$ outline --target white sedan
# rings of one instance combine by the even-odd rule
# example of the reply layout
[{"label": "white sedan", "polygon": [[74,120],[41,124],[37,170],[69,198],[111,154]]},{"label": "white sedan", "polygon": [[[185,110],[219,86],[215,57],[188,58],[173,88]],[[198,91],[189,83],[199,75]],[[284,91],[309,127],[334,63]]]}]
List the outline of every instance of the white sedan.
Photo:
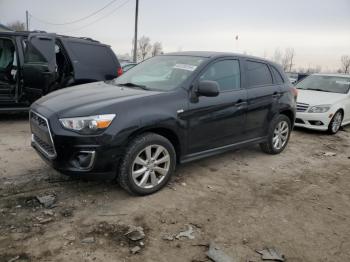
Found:
[{"label": "white sedan", "polygon": [[298,91],[297,110],[295,126],[303,127],[311,129],[327,131],[331,134],[335,134],[339,131],[340,127],[350,124],[350,75],[332,74],[313,74],[296,84]]}]

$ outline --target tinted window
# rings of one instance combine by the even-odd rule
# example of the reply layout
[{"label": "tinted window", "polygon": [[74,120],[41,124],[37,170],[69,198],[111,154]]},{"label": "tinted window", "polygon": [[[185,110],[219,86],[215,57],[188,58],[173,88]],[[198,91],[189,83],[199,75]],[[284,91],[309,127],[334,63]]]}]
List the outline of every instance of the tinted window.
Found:
[{"label": "tinted window", "polygon": [[200,77],[200,80],[207,80],[216,81],[219,85],[221,91],[236,90],[240,89],[240,73],[239,62],[236,60],[223,60],[225,61],[220,61],[210,65]]},{"label": "tinted window", "polygon": [[272,77],[269,69],[267,65],[263,63],[257,62],[247,61],[247,85],[250,87],[264,85],[272,84]]},{"label": "tinted window", "polygon": [[93,67],[98,68],[117,68],[116,63],[114,59],[114,55],[109,47],[104,46],[100,45],[92,44],[77,42],[69,41],[68,45],[70,49],[74,54],[79,63],[86,64]]},{"label": "tinted window", "polygon": [[24,59],[25,63],[45,63],[47,62],[45,58],[42,55],[36,48],[29,44],[27,39],[25,40],[23,40],[24,54]]},{"label": "tinted window", "polygon": [[284,81],[281,75],[276,68],[272,67],[271,67],[275,80],[276,85],[277,84],[281,84],[285,82]]}]

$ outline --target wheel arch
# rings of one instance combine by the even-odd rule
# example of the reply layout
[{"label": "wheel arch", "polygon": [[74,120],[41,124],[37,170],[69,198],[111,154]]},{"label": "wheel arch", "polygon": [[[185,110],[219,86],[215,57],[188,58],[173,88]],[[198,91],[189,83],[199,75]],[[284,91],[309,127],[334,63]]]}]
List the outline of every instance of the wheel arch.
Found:
[{"label": "wheel arch", "polygon": [[288,109],[280,111],[280,114],[283,115],[287,116],[290,120],[292,127],[294,127],[295,115],[295,114],[292,110]]},{"label": "wheel arch", "polygon": [[178,135],[175,131],[170,128],[166,127],[146,127],[135,131],[135,132],[129,135],[128,140],[129,141],[137,136],[141,135],[145,133],[154,133],[160,135],[164,137],[170,141],[174,147],[176,154],[177,162],[179,162],[181,156],[182,148],[179,136]]}]

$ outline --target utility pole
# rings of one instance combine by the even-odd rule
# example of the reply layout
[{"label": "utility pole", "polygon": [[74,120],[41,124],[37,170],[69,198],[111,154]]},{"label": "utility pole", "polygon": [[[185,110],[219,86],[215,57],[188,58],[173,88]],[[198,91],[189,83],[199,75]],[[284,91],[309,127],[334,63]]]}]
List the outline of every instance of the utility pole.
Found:
[{"label": "utility pole", "polygon": [[135,26],[134,41],[133,56],[133,60],[136,64],[137,60],[137,44],[138,40],[137,42],[138,36],[137,37],[138,33],[138,12],[139,4],[139,0],[136,0],[135,17]]},{"label": "utility pole", "polygon": [[29,14],[27,10],[26,11],[26,30],[29,31]]}]

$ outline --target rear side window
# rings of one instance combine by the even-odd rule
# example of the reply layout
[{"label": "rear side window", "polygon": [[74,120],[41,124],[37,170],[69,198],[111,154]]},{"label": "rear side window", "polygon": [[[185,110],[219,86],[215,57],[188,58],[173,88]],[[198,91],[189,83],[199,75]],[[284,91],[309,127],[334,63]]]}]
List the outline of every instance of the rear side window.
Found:
[{"label": "rear side window", "polygon": [[275,84],[280,84],[284,83],[284,81],[281,75],[275,67],[271,66],[272,71],[274,76],[275,82]]},{"label": "rear side window", "polygon": [[87,64],[96,68],[116,68],[116,62],[114,58],[114,54],[112,52],[109,47],[101,45],[84,43],[70,41],[68,44],[69,47],[76,57],[79,62],[83,64]]},{"label": "rear side window", "polygon": [[249,61],[246,62],[247,68],[247,83],[248,87],[251,87],[264,85],[268,85],[273,83],[271,73],[267,65],[264,63]]},{"label": "rear side window", "polygon": [[239,62],[236,60],[225,60],[223,61],[215,62],[214,64],[210,65],[200,77],[200,81],[208,80],[212,81],[216,81],[219,85],[221,91],[225,91],[236,90],[240,89],[240,71]]}]

